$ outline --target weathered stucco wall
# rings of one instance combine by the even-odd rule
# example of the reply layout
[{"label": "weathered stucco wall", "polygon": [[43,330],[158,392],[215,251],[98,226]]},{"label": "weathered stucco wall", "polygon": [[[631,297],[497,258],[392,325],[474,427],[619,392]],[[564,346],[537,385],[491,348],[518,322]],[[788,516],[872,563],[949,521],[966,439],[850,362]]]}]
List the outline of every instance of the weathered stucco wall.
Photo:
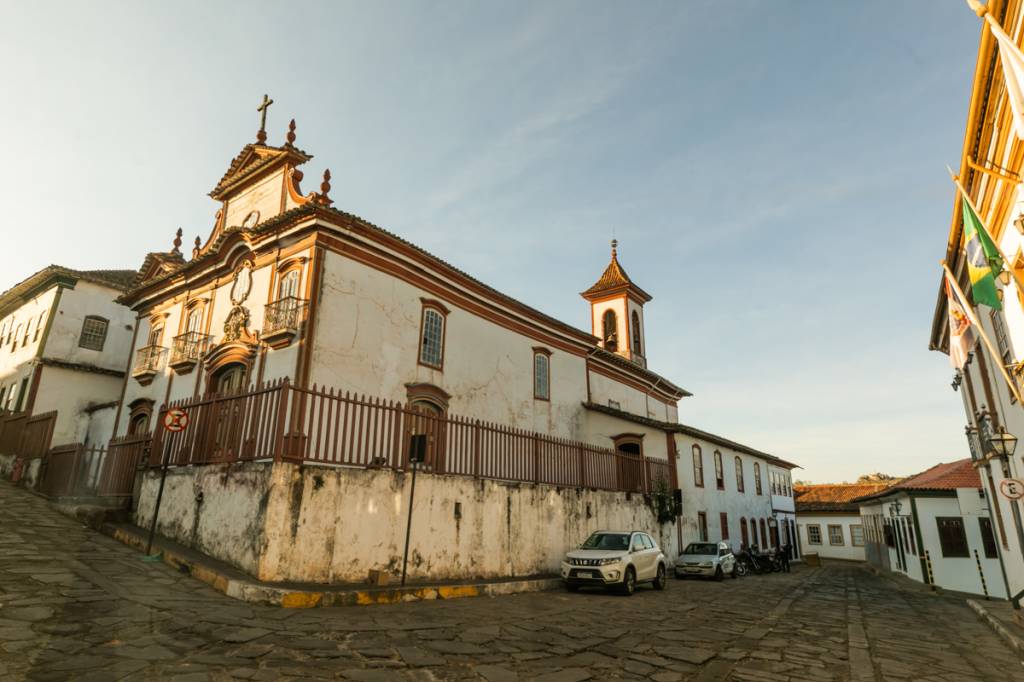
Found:
[{"label": "weathered stucco wall", "polygon": [[[38,391],[33,412],[39,414],[54,411],[59,412],[51,440],[53,445],[86,441],[90,426],[90,416],[86,409],[91,406],[116,400],[123,382],[121,378],[109,375],[71,370],[59,367],[45,366],[41,372]],[[99,440],[90,441],[90,445],[106,445],[112,430],[98,425],[98,429],[105,432],[105,440],[98,431]]]},{"label": "weathered stucco wall", "polygon": [[[213,557],[230,563],[253,575],[257,575],[259,559],[265,540],[263,525],[271,478],[271,465],[267,463],[239,463],[228,465],[214,465],[169,469],[158,517],[157,533],[199,550]],[[149,529],[159,485],[160,471],[155,468],[144,473],[135,519],[139,526]]]},{"label": "weathered stucco wall", "polygon": [[[229,466],[189,467],[169,472],[158,522],[159,533],[237,566],[263,580],[335,583],[364,581],[370,568],[400,572],[412,475],[388,470],[302,466],[266,462]],[[598,529],[642,529],[661,539],[667,556],[675,557],[674,528],[659,529],[642,495],[555,488],[551,486],[480,481],[467,477],[421,474],[417,476],[409,566],[410,577],[435,579],[521,576],[555,572],[564,553]],[[136,522],[148,528],[159,481],[158,470],[145,474]],[[198,492],[203,492],[202,504],[197,503]]]},{"label": "weathered stucco wall", "polygon": [[[563,554],[598,529],[643,529],[658,537],[657,523],[642,496],[558,488],[544,485],[510,484],[462,477],[418,474],[410,549],[409,575],[414,578],[446,579],[451,578],[520,576],[556,572]],[[267,555],[261,563],[261,579],[330,582],[363,581],[369,569],[401,570],[411,475],[387,470],[300,467],[284,464],[276,468],[267,519]],[[666,532],[663,542],[675,534]]]}]

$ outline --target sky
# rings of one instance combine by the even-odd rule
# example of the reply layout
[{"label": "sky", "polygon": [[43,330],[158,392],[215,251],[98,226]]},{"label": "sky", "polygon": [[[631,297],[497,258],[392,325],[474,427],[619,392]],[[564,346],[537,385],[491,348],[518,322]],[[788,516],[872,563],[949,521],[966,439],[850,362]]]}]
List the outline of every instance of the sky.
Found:
[{"label": "sky", "polygon": [[269,92],[268,142],[281,144],[290,118],[297,119],[297,145],[316,157],[304,167],[308,192],[330,168],[335,206],[395,232],[500,290],[568,323],[589,330],[589,307],[579,296],[607,266],[611,237],[618,238],[620,262],[636,283],[655,297],[645,308],[649,367],[695,395],[680,402],[680,421],[797,462],[794,478],[818,482],[851,480],[868,471],[904,475],[969,455],[948,358],[926,349],[955,193],[943,165],[958,166],[981,23],[959,0],[660,2],[184,2],[0,2],[0,130],[4,131],[0,184],[4,248],[0,253],[0,290],[53,262],[80,269],[139,267],[146,252],[170,249],[175,229],[184,228],[186,245],[211,231],[217,204],[207,196],[239,149],[255,139],[262,95]]}]

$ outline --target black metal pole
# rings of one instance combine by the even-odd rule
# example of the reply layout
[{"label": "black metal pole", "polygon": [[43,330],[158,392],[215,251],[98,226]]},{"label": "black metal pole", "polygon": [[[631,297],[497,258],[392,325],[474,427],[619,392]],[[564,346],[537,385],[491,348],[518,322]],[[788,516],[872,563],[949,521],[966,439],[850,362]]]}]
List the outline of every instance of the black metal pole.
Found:
[{"label": "black metal pole", "polygon": [[162,465],[161,476],[156,500],[150,527],[145,555],[150,557],[160,507],[168,468],[168,456],[167,458],[168,449],[164,447],[163,440],[161,438],[161,446],[166,450],[162,454]]},{"label": "black metal pole", "polygon": [[410,493],[409,508],[406,533],[401,581],[401,585],[405,586],[406,582],[407,566],[411,528],[416,478],[416,474],[418,467],[415,461],[412,464],[412,476]]}]

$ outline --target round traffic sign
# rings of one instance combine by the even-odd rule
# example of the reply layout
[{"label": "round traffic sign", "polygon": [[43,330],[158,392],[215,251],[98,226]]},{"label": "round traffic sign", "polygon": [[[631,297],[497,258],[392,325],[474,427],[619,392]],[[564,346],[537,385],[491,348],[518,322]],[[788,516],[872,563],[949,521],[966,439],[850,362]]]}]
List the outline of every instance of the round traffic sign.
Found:
[{"label": "round traffic sign", "polygon": [[1001,494],[1009,499],[1014,500],[1024,498],[1024,480],[1008,478],[1001,481],[999,486]]},{"label": "round traffic sign", "polygon": [[174,408],[167,411],[164,416],[163,423],[166,430],[172,432],[179,432],[185,429],[188,424],[188,414],[182,409]]}]

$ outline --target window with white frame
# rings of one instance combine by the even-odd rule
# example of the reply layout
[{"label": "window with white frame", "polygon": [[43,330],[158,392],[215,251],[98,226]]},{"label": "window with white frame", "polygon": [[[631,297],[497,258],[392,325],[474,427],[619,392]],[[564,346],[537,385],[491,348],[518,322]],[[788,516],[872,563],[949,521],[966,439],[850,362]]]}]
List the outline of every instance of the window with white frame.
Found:
[{"label": "window with white frame", "polygon": [[822,541],[821,530],[820,525],[814,524],[809,524],[807,527],[807,533],[808,543],[814,545],[820,545]]},{"label": "window with white frame", "polygon": [[845,545],[842,525],[834,525],[830,524],[828,527],[829,541],[830,545],[838,546]]},{"label": "window with white frame", "polygon": [[438,369],[443,368],[444,332],[445,318],[437,308],[424,306],[421,324],[421,336],[419,362],[424,365]]},{"label": "window with white frame", "polygon": [[534,395],[535,399],[544,400],[550,400],[550,357],[548,351],[541,349],[534,349]]},{"label": "window with white frame", "polygon": [[851,545],[857,547],[864,546],[864,530],[863,525],[854,524],[850,526]]},{"label": "window with white frame", "polygon": [[79,341],[79,347],[98,351],[102,351],[104,346],[108,328],[108,321],[104,318],[97,316],[88,316],[84,319]]}]

